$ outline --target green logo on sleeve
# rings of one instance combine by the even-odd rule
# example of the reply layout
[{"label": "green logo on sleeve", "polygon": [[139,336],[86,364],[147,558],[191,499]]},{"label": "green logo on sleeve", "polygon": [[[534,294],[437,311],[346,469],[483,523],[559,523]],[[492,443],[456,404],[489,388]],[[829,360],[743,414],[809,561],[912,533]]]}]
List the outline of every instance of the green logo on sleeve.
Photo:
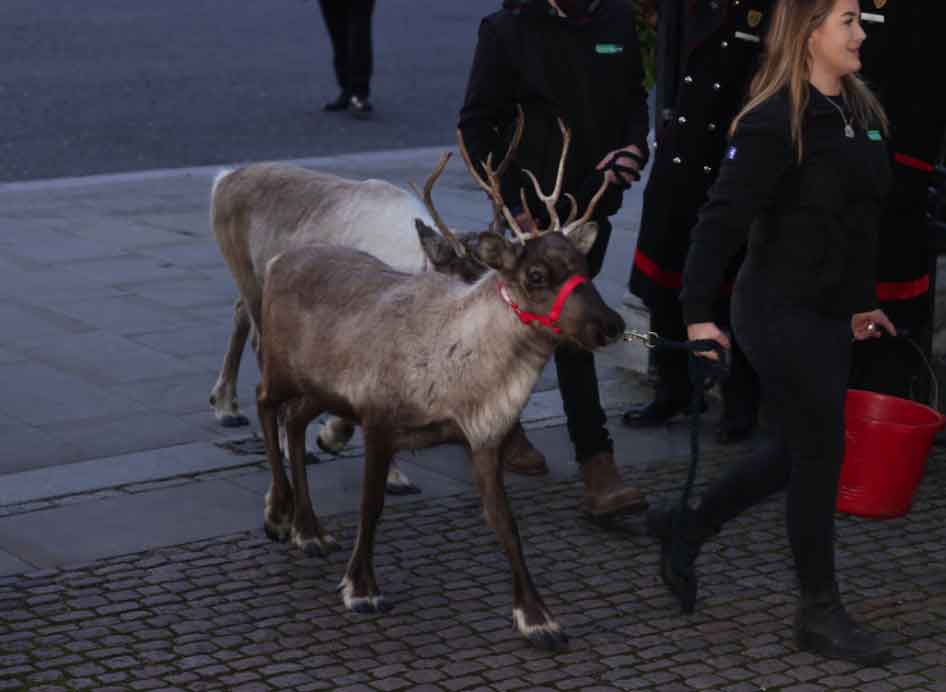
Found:
[{"label": "green logo on sleeve", "polygon": [[873,141],[881,141],[882,137],[881,133],[877,130],[868,130],[867,133],[868,138]]},{"label": "green logo on sleeve", "polygon": [[623,45],[610,43],[598,43],[595,47],[596,53],[601,54],[610,55],[622,53],[623,51]]}]

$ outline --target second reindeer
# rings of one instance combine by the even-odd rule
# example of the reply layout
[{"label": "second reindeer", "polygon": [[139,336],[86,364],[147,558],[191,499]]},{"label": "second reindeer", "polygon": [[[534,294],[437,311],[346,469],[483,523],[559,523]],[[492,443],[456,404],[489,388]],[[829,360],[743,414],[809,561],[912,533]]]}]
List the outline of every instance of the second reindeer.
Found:
[{"label": "second reindeer", "polygon": [[[394,452],[452,442],[463,444],[469,451],[487,523],[495,530],[511,564],[513,580],[513,620],[519,632],[540,647],[558,649],[568,638],[548,612],[529,575],[514,518],[505,491],[498,449],[517,419],[543,369],[557,345],[565,340],[590,351],[613,342],[622,336],[625,325],[588,280],[585,254],[593,242],[598,228],[590,219],[604,186],[579,219],[574,205],[564,224],[554,211],[560,188],[544,196],[552,222],[543,232],[526,236],[501,201],[496,177],[487,161],[484,188],[490,192],[496,216],[503,215],[517,237],[512,241],[495,232],[482,232],[471,252],[491,270],[473,285],[436,273],[413,275],[397,272],[366,253],[340,247],[312,246],[286,252],[270,261],[263,284],[258,412],[273,476],[265,507],[265,528],[271,539],[291,541],[310,553],[332,551],[338,545],[319,523],[311,503],[305,469],[305,428],[319,414],[330,412],[359,422],[365,437],[365,472],[358,538],[340,587],[346,608],[362,613],[386,610],[373,570],[374,535],[385,502],[385,476]],[[287,478],[277,443],[277,413],[284,410],[293,483]],[[562,126],[565,139],[560,167],[564,167],[570,133]],[[456,242],[445,225],[441,229],[451,242]]]}]

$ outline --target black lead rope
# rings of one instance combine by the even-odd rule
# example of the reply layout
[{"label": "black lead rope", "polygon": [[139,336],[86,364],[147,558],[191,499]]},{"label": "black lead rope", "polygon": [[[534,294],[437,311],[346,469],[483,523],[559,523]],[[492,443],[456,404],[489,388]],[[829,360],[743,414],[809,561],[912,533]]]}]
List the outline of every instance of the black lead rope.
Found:
[{"label": "black lead rope", "polygon": [[[690,461],[687,476],[678,505],[672,512],[671,566],[680,585],[684,612],[692,612],[696,595],[696,584],[693,572],[693,562],[687,539],[694,531],[693,512],[690,508],[689,501],[696,475],[699,461],[699,451],[700,417],[702,412],[704,392],[716,380],[726,378],[729,368],[726,350],[716,340],[695,340],[682,342],[665,339],[653,332],[645,333],[631,331],[625,334],[625,340],[641,340],[648,348],[686,351],[689,355],[688,368],[692,391],[689,410],[690,418]],[[715,360],[697,353],[713,352],[718,356]]]}]

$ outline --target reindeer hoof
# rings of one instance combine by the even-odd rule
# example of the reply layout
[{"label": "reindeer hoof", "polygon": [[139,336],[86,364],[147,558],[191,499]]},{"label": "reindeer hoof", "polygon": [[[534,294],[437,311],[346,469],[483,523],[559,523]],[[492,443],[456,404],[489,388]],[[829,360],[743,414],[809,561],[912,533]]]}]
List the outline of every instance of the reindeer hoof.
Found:
[{"label": "reindeer hoof", "polygon": [[390,611],[392,607],[382,595],[370,597],[356,597],[352,598],[349,607],[352,612],[363,614],[382,614]]},{"label": "reindeer hoof", "polygon": [[219,422],[222,427],[229,428],[233,428],[245,426],[249,424],[249,419],[245,416],[241,414],[225,414],[219,418]]},{"label": "reindeer hoof", "polygon": [[537,620],[536,624],[529,624],[524,611],[517,607],[513,611],[513,620],[517,630],[529,640],[537,648],[553,651],[559,651],[567,648],[568,637],[556,622],[550,618],[547,613],[541,614],[533,612],[533,616]]},{"label": "reindeer hoof", "polygon": [[286,542],[289,537],[289,531],[287,526],[275,526],[268,523],[264,523],[264,531],[266,536],[272,541],[282,543]]},{"label": "reindeer hoof", "polygon": [[293,543],[308,557],[326,557],[335,551],[339,549],[339,545],[331,535],[327,534],[321,537],[315,537],[307,539],[303,539],[297,536],[293,538]]},{"label": "reindeer hoof", "polygon": [[416,494],[420,494],[422,493],[421,489],[409,481],[403,480],[392,481],[391,479],[386,482],[386,490],[387,494],[398,496]]},{"label": "reindeer hoof", "polygon": [[557,631],[537,631],[528,635],[529,641],[537,648],[544,650],[557,652],[568,649],[568,637],[562,630]]},{"label": "reindeer hoof", "polygon": [[354,595],[355,588],[351,577],[345,576],[337,587],[337,591],[341,593],[343,602],[346,608],[353,612],[365,614],[385,613],[391,610],[391,606],[379,592],[374,595],[360,596]]}]

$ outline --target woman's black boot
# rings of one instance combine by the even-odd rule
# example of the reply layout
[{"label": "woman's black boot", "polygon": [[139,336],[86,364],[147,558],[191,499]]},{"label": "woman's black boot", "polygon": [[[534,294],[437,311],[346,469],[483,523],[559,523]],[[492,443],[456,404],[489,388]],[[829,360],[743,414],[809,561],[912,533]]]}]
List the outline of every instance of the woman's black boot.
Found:
[{"label": "woman's black boot", "polygon": [[891,651],[877,635],[854,622],[844,607],[836,586],[819,593],[803,594],[794,623],[796,645],[802,650],[813,652],[829,658],[841,659],[867,666],[878,666],[891,659]]},{"label": "woman's black boot", "polygon": [[687,614],[694,612],[698,589],[698,580],[694,564],[704,541],[717,534],[719,530],[705,525],[698,511],[688,510],[683,512],[677,507],[668,506],[649,510],[647,514],[647,532],[661,542],[660,573],[662,579],[671,592],[680,601],[682,613]]}]

